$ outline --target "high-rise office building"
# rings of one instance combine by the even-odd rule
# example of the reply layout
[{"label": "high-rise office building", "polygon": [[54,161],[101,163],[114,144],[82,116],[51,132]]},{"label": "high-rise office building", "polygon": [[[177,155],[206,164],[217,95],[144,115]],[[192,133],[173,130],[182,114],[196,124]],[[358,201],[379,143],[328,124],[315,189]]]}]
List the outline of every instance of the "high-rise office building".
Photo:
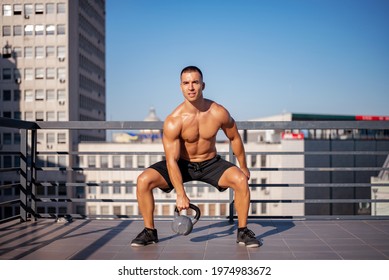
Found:
[{"label": "high-rise office building", "polygon": [[[106,120],[105,41],[105,0],[0,0],[0,116],[10,118],[31,121],[102,121]],[[38,151],[61,151],[68,152],[78,149],[78,143],[84,141],[105,141],[106,137],[104,130],[39,130],[37,135]],[[69,152],[69,155],[47,154],[38,155],[43,166],[72,166],[74,160]],[[0,146],[7,150],[17,150],[20,140],[20,136],[18,130],[2,129],[0,133]],[[16,156],[5,156],[0,160],[2,166],[17,166],[20,159]],[[56,194],[71,195],[72,189],[64,190],[57,187]],[[55,174],[52,179],[71,181],[70,175],[62,174],[62,179]],[[12,178],[3,177],[2,182],[12,182]]]}]

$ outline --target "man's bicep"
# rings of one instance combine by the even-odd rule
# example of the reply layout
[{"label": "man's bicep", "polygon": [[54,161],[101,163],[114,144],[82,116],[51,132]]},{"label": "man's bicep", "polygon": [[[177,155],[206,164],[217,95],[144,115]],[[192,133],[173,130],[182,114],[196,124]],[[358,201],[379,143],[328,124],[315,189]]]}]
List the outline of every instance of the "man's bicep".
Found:
[{"label": "man's bicep", "polygon": [[180,148],[180,144],[179,133],[177,132],[177,128],[173,125],[168,124],[164,129],[163,140],[163,144],[165,152],[166,158],[168,160],[175,159],[173,160],[178,160],[179,158]]}]

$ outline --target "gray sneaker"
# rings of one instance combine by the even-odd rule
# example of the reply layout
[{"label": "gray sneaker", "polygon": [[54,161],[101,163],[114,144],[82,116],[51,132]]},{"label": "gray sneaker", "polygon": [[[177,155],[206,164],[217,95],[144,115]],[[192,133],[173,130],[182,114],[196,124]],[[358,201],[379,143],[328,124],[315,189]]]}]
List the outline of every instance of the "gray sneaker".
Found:
[{"label": "gray sneaker", "polygon": [[136,247],[146,246],[147,245],[156,243],[159,241],[158,238],[157,230],[155,229],[150,229],[144,228],[144,230],[138,234],[136,238],[131,242],[131,246]]},{"label": "gray sneaker", "polygon": [[247,228],[246,228],[242,230],[238,230],[237,235],[237,240],[236,242],[250,248],[259,247],[263,245],[263,244],[262,240],[257,240],[253,231],[252,231]]}]

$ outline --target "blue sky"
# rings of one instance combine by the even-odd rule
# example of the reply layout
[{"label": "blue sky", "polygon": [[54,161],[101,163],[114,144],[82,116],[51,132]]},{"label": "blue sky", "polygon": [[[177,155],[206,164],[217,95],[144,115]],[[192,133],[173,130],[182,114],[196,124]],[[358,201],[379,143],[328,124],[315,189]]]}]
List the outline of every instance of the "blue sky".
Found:
[{"label": "blue sky", "polygon": [[107,94],[107,120],[132,121],[144,119],[150,107],[155,107],[160,118],[164,119],[183,99],[179,86],[179,74],[182,68],[188,65],[196,65],[202,69],[206,86],[204,96],[224,105],[236,120],[246,120],[280,114],[284,112],[353,115],[389,115],[389,1],[384,0],[207,0],[185,1],[181,0],[106,0]]}]

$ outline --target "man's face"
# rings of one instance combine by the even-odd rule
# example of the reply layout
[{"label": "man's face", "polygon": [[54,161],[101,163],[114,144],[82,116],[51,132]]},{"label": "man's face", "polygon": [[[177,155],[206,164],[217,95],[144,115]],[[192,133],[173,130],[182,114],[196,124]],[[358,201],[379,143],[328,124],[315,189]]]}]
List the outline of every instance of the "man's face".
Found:
[{"label": "man's face", "polygon": [[202,92],[205,87],[205,85],[202,80],[200,73],[196,72],[197,71],[194,71],[190,72],[184,72],[181,77],[181,82],[180,86],[183,94],[186,99],[191,102],[195,101],[201,98],[202,98]]}]

